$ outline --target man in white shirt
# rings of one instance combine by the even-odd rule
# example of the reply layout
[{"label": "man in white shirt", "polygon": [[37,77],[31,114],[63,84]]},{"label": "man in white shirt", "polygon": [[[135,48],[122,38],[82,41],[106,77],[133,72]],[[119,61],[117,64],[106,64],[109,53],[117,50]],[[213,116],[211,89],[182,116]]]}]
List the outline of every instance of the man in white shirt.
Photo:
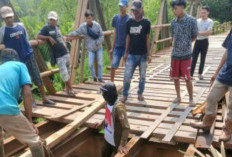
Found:
[{"label": "man in white shirt", "polygon": [[193,52],[192,58],[191,73],[192,78],[194,74],[194,72],[199,54],[201,54],[201,57],[198,76],[201,81],[203,78],[202,74],[204,69],[204,66],[209,44],[208,39],[209,35],[211,35],[213,27],[213,20],[208,17],[210,13],[209,11],[209,7],[207,6],[203,6],[201,9],[201,18],[197,20],[198,30],[199,31],[198,33],[197,40],[196,40]]}]

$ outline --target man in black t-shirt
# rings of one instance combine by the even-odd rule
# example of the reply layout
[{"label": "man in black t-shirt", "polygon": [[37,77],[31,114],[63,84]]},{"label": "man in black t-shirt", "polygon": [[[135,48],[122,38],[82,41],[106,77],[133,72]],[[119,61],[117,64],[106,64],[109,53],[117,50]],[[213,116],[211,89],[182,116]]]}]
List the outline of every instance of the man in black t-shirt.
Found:
[{"label": "man in black t-shirt", "polygon": [[57,63],[63,80],[65,83],[66,89],[66,93],[71,96],[75,96],[76,93],[73,90],[70,81],[70,67],[69,69],[70,63],[70,58],[64,39],[62,35],[59,27],[57,24],[58,20],[58,16],[56,12],[52,11],[50,11],[48,15],[48,24],[44,26],[43,27],[38,34],[37,38],[42,40],[46,40],[48,42],[50,49],[51,65],[53,66]]},{"label": "man in black t-shirt", "polygon": [[139,102],[144,100],[143,93],[145,86],[145,80],[146,74],[147,62],[149,63],[151,62],[150,49],[150,39],[149,41],[150,29],[151,25],[149,20],[144,18],[143,17],[143,13],[142,2],[138,0],[135,0],[132,4],[131,10],[132,10],[134,16],[132,19],[128,20],[126,28],[127,37],[126,42],[126,49],[124,59],[126,63],[125,71],[123,84],[124,84],[123,94],[123,98],[120,100],[124,103],[127,99],[129,90],[132,77],[137,66],[139,66],[140,79],[139,83],[138,98]]}]

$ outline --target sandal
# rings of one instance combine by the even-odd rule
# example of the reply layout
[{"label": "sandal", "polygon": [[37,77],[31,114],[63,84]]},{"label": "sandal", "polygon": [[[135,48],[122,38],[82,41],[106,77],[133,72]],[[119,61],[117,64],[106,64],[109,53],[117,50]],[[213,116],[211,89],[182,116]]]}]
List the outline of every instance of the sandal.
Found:
[{"label": "sandal", "polygon": [[144,101],[145,99],[143,95],[138,95],[138,101]]}]

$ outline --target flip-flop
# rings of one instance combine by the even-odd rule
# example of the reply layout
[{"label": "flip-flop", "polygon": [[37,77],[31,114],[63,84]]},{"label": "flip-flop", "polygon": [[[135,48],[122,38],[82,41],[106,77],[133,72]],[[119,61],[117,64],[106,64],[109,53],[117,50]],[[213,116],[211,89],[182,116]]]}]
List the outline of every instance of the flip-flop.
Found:
[{"label": "flip-flop", "polygon": [[119,100],[123,103],[125,103],[127,101],[127,97],[124,96]]},{"label": "flip-flop", "polygon": [[76,93],[74,91],[70,90],[66,92],[68,96],[75,97],[76,95]]},{"label": "flip-flop", "polygon": [[47,100],[43,101],[43,105],[44,104],[54,105],[55,103],[55,102],[49,99],[45,99]]},{"label": "flip-flop", "polygon": [[137,101],[144,101],[145,100],[144,96],[140,95],[139,95],[137,99],[139,100]]}]

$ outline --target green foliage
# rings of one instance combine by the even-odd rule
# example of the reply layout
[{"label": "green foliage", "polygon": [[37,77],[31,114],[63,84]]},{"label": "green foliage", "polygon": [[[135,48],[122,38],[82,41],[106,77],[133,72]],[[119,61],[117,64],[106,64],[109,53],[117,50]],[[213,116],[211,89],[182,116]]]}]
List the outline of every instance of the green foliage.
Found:
[{"label": "green foliage", "polygon": [[211,11],[211,15],[210,16],[214,19],[222,23],[227,21],[231,21],[232,19],[232,15],[231,17],[232,12],[231,7],[232,9],[232,0],[202,0],[203,5],[205,5],[209,6]]}]

